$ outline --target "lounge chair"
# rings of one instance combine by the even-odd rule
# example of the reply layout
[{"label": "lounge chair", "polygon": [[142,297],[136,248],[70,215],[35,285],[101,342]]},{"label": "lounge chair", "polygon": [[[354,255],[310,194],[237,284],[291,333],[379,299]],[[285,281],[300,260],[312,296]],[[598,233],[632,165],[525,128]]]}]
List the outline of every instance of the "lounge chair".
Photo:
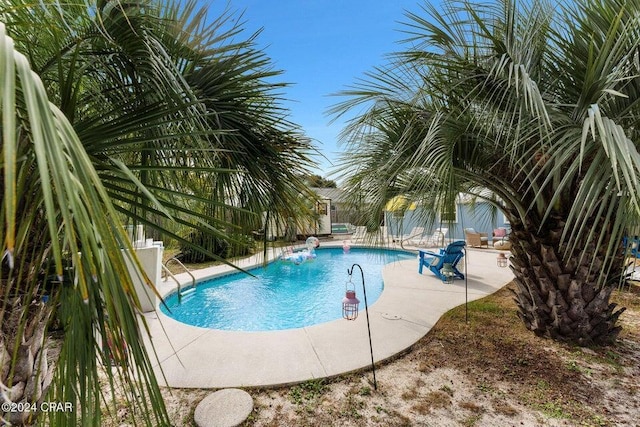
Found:
[{"label": "lounge chair", "polygon": [[407,234],[402,236],[400,239],[402,243],[407,243],[415,240],[419,240],[423,238],[424,232],[425,232],[424,227],[414,227],[411,231],[411,232]]},{"label": "lounge chair", "polygon": [[463,250],[465,246],[465,241],[455,241],[443,249],[440,249],[438,253],[424,250],[419,250],[419,274],[422,274],[423,268],[426,265],[432,273],[445,282],[446,278],[441,271],[445,264],[450,264],[454,273],[454,277],[464,279],[464,274],[458,270],[456,266],[464,256]]},{"label": "lounge chair", "polygon": [[366,226],[356,226],[355,232],[350,236],[350,239],[353,243],[357,243],[364,242],[366,237]]},{"label": "lounge chair", "polygon": [[396,241],[396,237],[391,233],[391,227],[387,226],[381,226],[380,229],[381,238],[382,244],[389,246],[394,246]]},{"label": "lounge chair", "polygon": [[409,243],[415,246],[422,247],[443,247],[448,228],[438,228],[431,234],[423,234],[419,240],[410,240]]},{"label": "lounge chair", "polygon": [[488,234],[486,233],[477,232],[472,228],[465,228],[464,232],[465,234],[465,239],[468,245],[472,247],[482,247],[484,246],[488,248]]}]

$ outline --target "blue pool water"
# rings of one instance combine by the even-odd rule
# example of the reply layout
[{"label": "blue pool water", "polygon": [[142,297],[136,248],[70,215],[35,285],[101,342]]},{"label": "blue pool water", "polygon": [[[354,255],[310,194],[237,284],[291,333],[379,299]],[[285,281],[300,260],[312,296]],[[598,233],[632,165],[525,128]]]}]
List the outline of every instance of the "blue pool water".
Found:
[{"label": "blue pool water", "polygon": [[[346,254],[342,248],[321,248],[316,251],[317,257],[297,265],[288,262],[278,261],[250,271],[255,277],[238,273],[201,282],[196,286],[196,291],[185,296],[180,303],[176,294],[171,294],[165,301],[171,312],[161,305],[161,310],[169,316],[183,323],[206,328],[242,331],[262,331],[298,328],[335,320],[342,317],[341,301],[345,293],[345,285],[349,278],[347,271],[355,262],[363,267],[369,307],[377,300],[383,290],[382,267],[391,262],[415,258],[412,253],[379,249],[353,248]],[[356,266],[352,278],[357,296],[361,301],[360,310],[365,309],[360,270]]]}]

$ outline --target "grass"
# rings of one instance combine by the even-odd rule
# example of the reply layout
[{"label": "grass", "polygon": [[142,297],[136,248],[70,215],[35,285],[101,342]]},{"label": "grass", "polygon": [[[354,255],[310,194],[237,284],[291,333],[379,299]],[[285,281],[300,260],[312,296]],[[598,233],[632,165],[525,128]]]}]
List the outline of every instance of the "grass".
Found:
[{"label": "grass", "polygon": [[326,389],[325,381],[323,378],[318,380],[308,381],[300,384],[291,388],[289,393],[295,403],[299,404],[303,401],[312,401],[317,399],[323,394]]}]

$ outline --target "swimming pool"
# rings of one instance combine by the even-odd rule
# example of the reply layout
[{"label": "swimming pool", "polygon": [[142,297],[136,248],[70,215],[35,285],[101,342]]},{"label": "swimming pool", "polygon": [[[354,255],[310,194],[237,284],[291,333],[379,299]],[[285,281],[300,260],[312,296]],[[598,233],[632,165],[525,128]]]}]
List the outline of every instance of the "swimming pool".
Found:
[{"label": "swimming pool", "polygon": [[[250,271],[255,277],[237,273],[200,282],[196,287],[196,291],[184,296],[180,302],[175,292],[165,299],[170,311],[161,305],[162,312],[178,321],[195,326],[214,329],[242,331],[263,331],[299,328],[342,318],[341,302],[345,292],[345,285],[348,280],[347,269],[356,263],[363,267],[367,289],[367,299],[370,306],[377,300],[383,290],[382,267],[391,262],[415,258],[414,254],[393,250],[366,248],[353,248],[346,254],[342,248],[321,248],[316,251],[317,257],[297,265],[287,262],[277,261]],[[360,302],[360,308],[365,309],[360,272],[357,267],[352,278]]]}]

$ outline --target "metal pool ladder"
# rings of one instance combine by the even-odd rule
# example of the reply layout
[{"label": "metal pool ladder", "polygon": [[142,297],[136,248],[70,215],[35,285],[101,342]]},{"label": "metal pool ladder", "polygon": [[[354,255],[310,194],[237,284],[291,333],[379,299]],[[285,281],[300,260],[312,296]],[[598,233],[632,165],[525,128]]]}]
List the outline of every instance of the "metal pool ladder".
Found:
[{"label": "metal pool ladder", "polygon": [[[195,277],[185,265],[179,260],[175,256],[166,262],[162,265],[165,275],[163,281],[167,281],[169,276],[173,279],[177,285],[178,293],[178,300],[180,303],[183,297],[196,291],[196,281]],[[191,286],[183,290],[180,283],[177,279],[171,272],[168,268],[168,266],[172,261],[179,264],[191,278],[192,282]]]}]

